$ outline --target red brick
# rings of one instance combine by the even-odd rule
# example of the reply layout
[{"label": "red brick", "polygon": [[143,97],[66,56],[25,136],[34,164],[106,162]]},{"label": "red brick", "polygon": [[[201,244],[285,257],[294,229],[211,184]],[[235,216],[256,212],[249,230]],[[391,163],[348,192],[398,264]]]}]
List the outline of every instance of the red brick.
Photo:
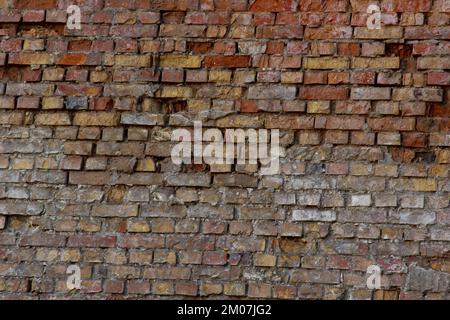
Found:
[{"label": "red brick", "polygon": [[189,283],[181,282],[177,282],[175,285],[175,293],[176,295],[189,296],[196,296],[198,292],[198,285],[195,283]]},{"label": "red brick", "polygon": [[105,280],[103,287],[105,293],[112,293],[119,294],[124,292],[124,283],[123,281],[115,280]]},{"label": "red brick", "polygon": [[150,293],[150,285],[149,281],[135,280],[128,280],[127,286],[127,290],[128,294],[146,294]]},{"label": "red brick", "polygon": [[383,131],[411,131],[415,129],[415,118],[401,118],[387,117],[376,119],[368,119],[368,126],[374,130]]},{"label": "red brick", "polygon": [[446,72],[429,72],[428,75],[427,81],[428,85],[441,85],[445,86],[450,85],[450,73]]},{"label": "red brick", "polygon": [[73,235],[68,237],[67,246],[70,247],[104,247],[102,248],[109,247],[115,247],[117,242],[116,236],[111,236],[89,235]]},{"label": "red brick", "polygon": [[22,96],[17,99],[17,108],[20,109],[38,109],[39,107],[40,98],[38,97],[30,97]]},{"label": "red brick", "polygon": [[23,22],[40,22],[44,21],[45,17],[45,11],[43,10],[28,10],[24,12],[23,11],[22,18]]},{"label": "red brick", "polygon": [[54,9],[56,8],[57,0],[41,0],[37,1],[33,0],[14,0],[14,5],[13,3],[14,8],[21,9]]},{"label": "red brick", "polygon": [[275,12],[294,11],[296,10],[297,4],[294,0],[255,0],[250,7],[250,11],[255,12]]},{"label": "red brick", "polygon": [[423,148],[427,146],[427,135],[422,133],[411,133],[407,132],[409,133],[403,133],[402,136],[402,145],[406,147],[408,147]]},{"label": "red brick", "polygon": [[250,56],[207,56],[205,59],[205,67],[212,68],[216,67],[221,68],[235,68],[248,67],[250,64]]},{"label": "red brick", "polygon": [[344,100],[348,99],[349,93],[349,89],[342,87],[321,86],[313,87],[305,87],[300,87],[299,96],[300,99],[311,100],[326,100],[331,98],[333,100]]}]

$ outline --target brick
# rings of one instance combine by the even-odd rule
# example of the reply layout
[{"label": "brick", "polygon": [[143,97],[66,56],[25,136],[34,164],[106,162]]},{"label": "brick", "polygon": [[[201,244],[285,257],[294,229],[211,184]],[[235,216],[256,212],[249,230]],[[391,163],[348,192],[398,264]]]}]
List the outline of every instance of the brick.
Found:
[{"label": "brick", "polygon": [[119,123],[119,118],[117,114],[105,112],[80,112],[75,114],[75,116],[73,120],[73,124],[79,126],[113,126]]},{"label": "brick", "polygon": [[272,288],[270,284],[260,283],[249,283],[248,290],[248,296],[254,298],[271,298],[271,288]]},{"label": "brick", "polygon": [[85,235],[73,235],[68,237],[67,244],[68,247],[82,247],[95,248],[97,247],[102,248],[106,248],[115,247],[117,240],[115,236],[107,236],[89,235],[83,234]]},{"label": "brick", "polygon": [[403,28],[396,26],[384,26],[380,29],[370,29],[365,26],[363,27],[356,27],[354,33],[355,38],[360,39],[398,39],[402,38],[403,34]]},{"label": "brick", "polygon": [[248,67],[250,64],[250,56],[243,55],[241,56],[209,56],[205,57],[205,67],[210,68],[218,67],[219,68],[241,68]]},{"label": "brick", "polygon": [[93,145],[91,142],[86,142],[79,141],[75,142],[65,142],[64,145],[64,154],[81,155],[90,155],[92,151]]},{"label": "brick", "polygon": [[2,96],[0,98],[0,108],[3,109],[14,109],[15,105],[15,101],[14,97],[10,97]]},{"label": "brick", "polygon": [[295,11],[297,7],[297,5],[294,0],[293,2],[292,0],[284,1],[274,0],[276,1],[264,0],[255,0],[250,7],[250,11],[253,12],[276,12]]},{"label": "brick", "polygon": [[138,207],[134,205],[101,205],[99,206],[94,206],[91,211],[91,215],[93,216],[104,217],[130,217],[137,216],[138,214]]},{"label": "brick", "polygon": [[414,130],[415,126],[415,119],[411,118],[401,118],[389,117],[385,117],[382,119],[368,119],[368,123],[369,127],[375,130],[384,131],[410,131]]},{"label": "brick", "polygon": [[400,68],[400,59],[397,57],[393,57],[371,58],[365,58],[355,57],[352,61],[352,68],[365,69],[396,69]]},{"label": "brick", "polygon": [[387,132],[389,133],[383,132],[379,132],[377,138],[377,143],[380,145],[401,145],[401,137],[399,133],[395,132]]},{"label": "brick", "polygon": [[325,57],[327,58],[305,58],[304,61],[304,67],[307,69],[348,69],[350,64],[349,65],[349,61],[345,58],[331,58]]},{"label": "brick", "polygon": [[291,116],[285,115],[283,116],[271,115],[266,118],[266,128],[271,129],[277,128],[282,129],[282,128],[299,129],[312,129],[314,124],[314,118],[305,116],[301,117]]},{"label": "brick", "polygon": [[62,109],[63,107],[64,102],[63,98],[59,97],[43,97],[42,99],[41,106],[42,104],[42,109]]},{"label": "brick", "polygon": [[321,211],[309,209],[307,210],[294,210],[292,213],[294,222],[295,221],[329,221],[335,221],[336,219],[336,213],[332,211]]},{"label": "brick", "polygon": [[24,236],[20,239],[19,244],[21,246],[26,246],[47,247],[59,247],[64,246],[64,245],[66,241],[66,237],[64,236],[53,234],[44,233],[40,232],[42,233],[37,233],[33,235],[28,236]]},{"label": "brick", "polygon": [[170,67],[175,68],[200,68],[201,66],[202,61],[200,57],[201,56],[191,56],[171,55],[165,55],[160,57],[160,66],[166,68]]},{"label": "brick", "polygon": [[66,113],[38,113],[35,117],[34,123],[37,125],[53,126],[70,125],[71,125],[71,121],[68,114]]},{"label": "brick", "polygon": [[333,96],[333,100],[347,100],[349,92],[347,88],[335,87],[328,87],[315,86],[311,87],[306,87],[300,88],[298,97],[301,99],[310,100],[326,100]]},{"label": "brick", "polygon": [[378,88],[373,87],[369,88],[353,88],[351,92],[351,99],[356,100],[389,100],[391,96],[391,92],[390,88]]},{"label": "brick", "polygon": [[121,114],[121,121],[119,121],[123,124],[132,125],[153,126],[158,125],[162,125],[164,124],[164,120],[162,116],[157,114],[143,113],[126,113],[126,112]]},{"label": "brick", "polygon": [[22,52],[24,53],[13,53],[9,55],[8,63],[10,64],[25,65],[48,65],[52,64],[53,61],[52,56],[46,53],[28,53]]}]

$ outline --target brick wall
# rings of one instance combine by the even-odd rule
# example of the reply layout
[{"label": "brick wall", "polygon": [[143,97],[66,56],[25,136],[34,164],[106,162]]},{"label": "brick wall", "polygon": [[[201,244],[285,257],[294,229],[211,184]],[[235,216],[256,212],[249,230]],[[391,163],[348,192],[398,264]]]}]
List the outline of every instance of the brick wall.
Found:
[{"label": "brick wall", "polygon": [[[0,0],[0,298],[104,297],[160,297],[307,298],[448,299],[450,263],[450,212],[449,205],[450,121],[449,92],[450,76],[450,1],[440,0],[298,0]],[[175,128],[188,127],[200,119],[204,127],[280,129],[281,160],[279,174],[261,175],[257,165],[174,164],[171,158],[171,133]],[[377,3],[381,9],[382,30],[367,28],[367,5]],[[66,271],[69,264],[81,267],[81,289],[68,292]],[[382,268],[381,289],[371,290],[366,287],[367,269],[372,264]],[[81,8],[81,30],[67,28],[66,8],[73,3]]]}]

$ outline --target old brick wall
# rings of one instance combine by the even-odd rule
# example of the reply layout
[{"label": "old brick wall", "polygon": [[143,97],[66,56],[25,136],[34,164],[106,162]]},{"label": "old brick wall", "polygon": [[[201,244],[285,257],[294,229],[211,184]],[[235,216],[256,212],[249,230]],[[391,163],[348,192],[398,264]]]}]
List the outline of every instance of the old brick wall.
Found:
[{"label": "old brick wall", "polygon": [[[438,0],[61,0],[0,0],[0,298],[103,297],[153,298],[158,297],[308,298],[449,299],[450,245],[449,173],[450,153],[450,25],[450,1]],[[175,165],[170,158],[172,129],[192,126],[193,120],[201,120],[204,127],[280,129],[282,155],[280,174],[262,176],[256,165]],[[382,12],[382,28],[373,30],[366,26],[368,4],[378,4]],[[70,264],[81,267],[81,290],[68,291],[66,269]],[[381,290],[368,290],[366,268],[377,264],[382,270]],[[68,29],[66,8],[73,3],[81,8],[81,30]]]}]

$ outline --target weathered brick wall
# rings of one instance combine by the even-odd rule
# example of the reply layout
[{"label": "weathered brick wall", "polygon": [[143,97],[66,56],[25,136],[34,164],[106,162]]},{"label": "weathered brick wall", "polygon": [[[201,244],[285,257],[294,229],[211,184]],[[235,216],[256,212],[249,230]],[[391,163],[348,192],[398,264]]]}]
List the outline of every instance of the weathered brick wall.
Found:
[{"label": "weathered brick wall", "polygon": [[[448,298],[450,263],[449,195],[450,127],[449,87],[450,81],[450,1],[438,0],[255,0],[0,0],[0,298],[101,297],[144,297],[325,298]],[[172,129],[192,126],[193,120],[201,120],[204,127],[281,129],[281,168],[279,174],[262,176],[256,165],[175,165],[170,158]],[[71,264],[81,267],[82,289],[68,292],[66,268]],[[382,11],[382,30],[367,28],[367,6],[378,3]],[[368,290],[366,268],[377,264],[383,272],[381,290]],[[81,30],[69,30],[66,9],[71,4],[81,6]]]}]

